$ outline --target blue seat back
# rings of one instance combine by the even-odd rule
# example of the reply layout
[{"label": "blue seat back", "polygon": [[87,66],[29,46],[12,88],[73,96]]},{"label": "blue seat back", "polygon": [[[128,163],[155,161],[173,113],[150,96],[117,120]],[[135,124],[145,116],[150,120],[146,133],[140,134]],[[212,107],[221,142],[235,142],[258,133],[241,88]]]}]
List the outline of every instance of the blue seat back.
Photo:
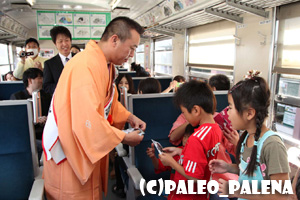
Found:
[{"label": "blue seat back", "polygon": [[126,71],[127,73],[128,69],[126,68],[118,68],[118,71],[120,72],[123,71],[121,72]]},{"label": "blue seat back", "polygon": [[214,91],[214,94],[216,98],[217,104],[216,112],[220,112],[225,108],[228,106],[228,91]]},{"label": "blue seat back", "polygon": [[11,95],[16,92],[23,90],[24,90],[24,85],[22,81],[8,81],[4,82],[0,82],[0,100],[9,100]]},{"label": "blue seat back", "polygon": [[35,175],[37,174],[38,162],[36,154],[35,137],[32,119],[32,106],[30,102],[26,100],[15,100],[13,101],[0,101],[0,128],[1,126],[0,146],[0,199],[15,199],[13,200],[22,199],[28,199]]},{"label": "blue seat back", "polygon": [[[161,86],[161,90],[163,91],[167,88],[169,87],[171,80],[172,82],[172,77],[153,77],[156,79],[160,82]],[[136,77],[134,78],[133,79],[134,87],[136,91],[137,91],[140,80],[142,80],[150,77]]]},{"label": "blue seat back", "polygon": [[146,180],[147,181],[161,178],[166,179],[170,179],[170,172],[166,172],[159,174],[154,174],[154,168],[152,164],[151,159],[147,156],[146,151],[148,147],[151,147],[151,139],[155,140],[161,143],[163,147],[172,146],[169,142],[168,134],[173,124],[179,115],[180,115],[181,111],[174,106],[172,99],[174,94],[170,93],[171,94],[155,94],[133,95],[129,96],[129,110],[134,114],[141,119],[146,122],[147,126],[143,140],[140,144],[135,147],[131,147],[131,151],[134,156],[134,161],[136,166]]},{"label": "blue seat back", "polygon": [[128,74],[132,77],[136,77],[136,72],[134,71],[119,71],[119,74]]}]

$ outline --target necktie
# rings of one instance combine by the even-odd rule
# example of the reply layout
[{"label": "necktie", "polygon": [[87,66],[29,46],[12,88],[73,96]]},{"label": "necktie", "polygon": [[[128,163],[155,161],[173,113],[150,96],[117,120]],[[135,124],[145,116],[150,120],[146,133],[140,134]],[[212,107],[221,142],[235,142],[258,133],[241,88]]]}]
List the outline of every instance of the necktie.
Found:
[{"label": "necktie", "polygon": [[67,58],[66,56],[66,62],[70,61],[69,60],[68,56]]}]

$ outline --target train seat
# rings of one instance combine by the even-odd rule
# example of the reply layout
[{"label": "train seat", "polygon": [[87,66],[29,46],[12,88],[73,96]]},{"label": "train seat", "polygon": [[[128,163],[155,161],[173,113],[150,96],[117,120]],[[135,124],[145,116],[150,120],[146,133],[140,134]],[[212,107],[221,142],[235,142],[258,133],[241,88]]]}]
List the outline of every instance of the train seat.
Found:
[{"label": "train seat", "polygon": [[127,74],[131,76],[132,77],[136,77],[136,71],[120,71],[117,73],[122,74]]},{"label": "train seat", "polygon": [[41,180],[41,173],[42,169],[38,167],[38,161],[33,123],[32,103],[27,100],[14,100],[12,101],[0,101],[0,123],[1,128],[0,153],[0,160],[1,158],[0,167],[0,199],[15,199],[13,200],[22,199],[43,199],[44,183],[42,178]]},{"label": "train seat", "polygon": [[[146,152],[147,148],[151,146],[151,139],[155,140],[159,142],[165,147],[170,146],[168,135],[173,123],[180,114],[180,110],[176,109],[172,101],[173,93],[167,94],[155,94],[133,95],[128,95],[128,109],[135,115],[147,123],[147,129],[146,129],[143,141],[135,147],[129,147],[129,157],[124,157],[124,160],[127,166],[127,172],[129,176],[129,179],[127,195],[127,199],[136,199],[139,195],[139,182],[142,177],[147,181],[161,178],[165,179],[169,179],[171,173],[165,172],[159,174],[155,174],[151,159],[147,156]],[[146,196],[142,198],[147,198],[156,199],[160,197],[152,196]]]},{"label": "train seat", "polygon": [[[160,82],[161,86],[161,90],[163,91],[169,87],[171,80],[172,82],[172,77],[170,76],[171,77],[164,76],[166,77],[153,77],[156,79]],[[150,77],[133,77],[133,81],[135,90],[137,91],[138,87],[140,81],[144,79],[148,78]]]},{"label": "train seat", "polygon": [[23,90],[24,90],[24,85],[22,81],[8,81],[4,82],[0,82],[0,100],[9,100],[11,95],[16,92]]}]

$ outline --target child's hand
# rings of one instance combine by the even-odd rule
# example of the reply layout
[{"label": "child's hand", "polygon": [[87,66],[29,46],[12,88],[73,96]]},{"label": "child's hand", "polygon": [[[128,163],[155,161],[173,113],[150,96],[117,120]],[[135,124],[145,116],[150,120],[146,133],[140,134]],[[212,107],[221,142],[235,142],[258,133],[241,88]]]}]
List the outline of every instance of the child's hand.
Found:
[{"label": "child's hand", "polygon": [[219,195],[229,195],[229,192],[228,187],[229,189],[228,185],[228,181],[225,180],[220,178],[219,181]]},{"label": "child's hand", "polygon": [[225,126],[224,127],[223,133],[227,140],[235,146],[237,146],[237,144],[239,140],[239,134],[236,130],[232,129],[232,131]]},{"label": "child's hand", "polygon": [[146,152],[147,154],[150,158],[154,158],[155,157],[155,153],[154,144],[152,143],[150,148],[148,147]]},{"label": "child's hand", "polygon": [[167,148],[163,148],[163,151],[171,155],[171,156],[180,155],[181,155],[182,149],[181,148],[173,147],[165,147]]},{"label": "child's hand", "polygon": [[224,173],[228,172],[228,165],[225,161],[221,160],[218,160],[214,159],[210,161],[209,164],[209,170],[213,173],[211,174],[218,173]]},{"label": "child's hand", "polygon": [[173,161],[174,161],[176,162],[172,156],[170,154],[166,153],[161,153],[163,154],[159,154],[159,158],[164,166],[171,166]]}]

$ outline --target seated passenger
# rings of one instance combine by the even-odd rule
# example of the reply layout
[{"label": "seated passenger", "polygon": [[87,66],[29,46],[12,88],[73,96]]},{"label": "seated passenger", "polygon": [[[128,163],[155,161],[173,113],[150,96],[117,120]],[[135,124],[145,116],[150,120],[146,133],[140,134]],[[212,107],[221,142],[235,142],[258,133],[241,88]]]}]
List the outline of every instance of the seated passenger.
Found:
[{"label": "seated passenger", "polygon": [[127,88],[127,92],[131,94],[135,94],[135,90],[132,78],[129,74],[126,74],[122,73],[121,75],[120,73],[115,81],[116,87],[117,85],[118,92],[120,92],[122,86]]},{"label": "seated passenger", "polygon": [[148,73],[140,64],[136,64],[134,61],[132,64],[131,62],[131,71],[136,71],[136,76],[139,77],[150,77],[149,71]]},{"label": "seated passenger", "polygon": [[[29,68],[38,68],[43,71],[44,66],[44,62],[48,59],[39,56],[40,48],[39,43],[36,39],[32,38],[30,38],[25,41],[25,52],[20,50],[19,55],[21,59],[22,60],[18,62],[17,67],[13,73],[16,78],[21,79],[23,78],[23,73]],[[34,54],[29,56],[28,57],[23,55],[21,55],[25,53],[26,52],[31,52]]]},{"label": "seated passenger", "polygon": [[[171,171],[170,181],[171,180],[173,180],[175,172],[176,171],[173,171],[171,167],[167,167],[162,164],[160,160],[155,156],[155,152],[154,145],[152,142],[151,147],[152,148],[148,148],[146,152],[148,156],[152,161],[154,167],[155,173],[160,173],[166,171]],[[194,129],[199,127],[194,127],[190,124],[186,127],[184,136],[182,142],[182,146],[177,147],[183,149],[186,144],[187,141],[191,134],[194,133]],[[176,154],[173,158],[178,162],[178,160],[181,158],[177,155]]]},{"label": "seated passenger", "polygon": [[51,95],[46,93],[42,90],[43,77],[43,73],[40,69],[36,68],[29,68],[24,72],[23,77],[23,81],[25,88],[23,91],[15,92],[17,93],[12,94],[10,98],[12,100],[20,100],[25,99],[32,98],[32,92],[37,91],[35,90],[40,90],[41,98],[42,117],[38,117],[38,124],[35,125],[35,130],[37,142],[40,145],[37,145],[38,149],[39,159],[40,159],[42,151],[41,141],[42,137],[43,131],[44,126],[47,119],[48,112],[51,101]]},{"label": "seated passenger", "polygon": [[79,47],[80,46],[78,46],[74,44],[71,46],[71,51],[73,54],[73,56],[81,51]]},{"label": "seated passenger", "polygon": [[215,75],[214,75],[210,77],[208,82],[211,87],[213,91],[225,90],[229,90],[230,88],[230,82],[229,78],[225,75],[221,74],[217,74]]},{"label": "seated passenger", "polygon": [[[214,101],[215,97],[210,87],[206,83],[197,81],[191,81],[184,84],[179,88],[174,97],[174,102],[181,110],[190,124],[194,126],[200,125],[189,138],[185,147],[181,150],[180,148],[172,147],[168,147],[163,149],[165,152],[159,155],[159,157],[163,165],[172,167],[176,171],[174,177],[174,181],[178,186],[179,180],[195,180],[193,181],[201,180],[210,181],[211,173],[208,168],[209,161],[217,158],[219,145],[222,137],[222,132],[218,124],[216,124],[213,118],[214,108]],[[209,200],[208,191],[204,189],[205,194],[178,194],[175,188],[168,197],[168,199],[198,199]],[[180,155],[180,159],[177,163],[169,153],[173,155]],[[195,181],[194,190],[195,192],[198,186]],[[189,185],[187,189],[190,190]]]},{"label": "seated passenger", "polygon": [[157,93],[161,93],[161,86],[160,82],[156,79],[152,78],[149,78],[142,80],[139,82],[138,89],[138,94],[144,94]]},{"label": "seated passenger", "polygon": [[13,72],[14,71],[10,71],[4,75],[4,81],[16,81],[18,80],[14,77]]},{"label": "seated passenger", "polygon": [[185,78],[182,76],[178,75],[174,77],[172,83],[171,81],[169,87],[162,92],[163,93],[168,93],[172,90],[175,89],[175,93],[176,92],[180,85],[184,83],[185,83]]}]

